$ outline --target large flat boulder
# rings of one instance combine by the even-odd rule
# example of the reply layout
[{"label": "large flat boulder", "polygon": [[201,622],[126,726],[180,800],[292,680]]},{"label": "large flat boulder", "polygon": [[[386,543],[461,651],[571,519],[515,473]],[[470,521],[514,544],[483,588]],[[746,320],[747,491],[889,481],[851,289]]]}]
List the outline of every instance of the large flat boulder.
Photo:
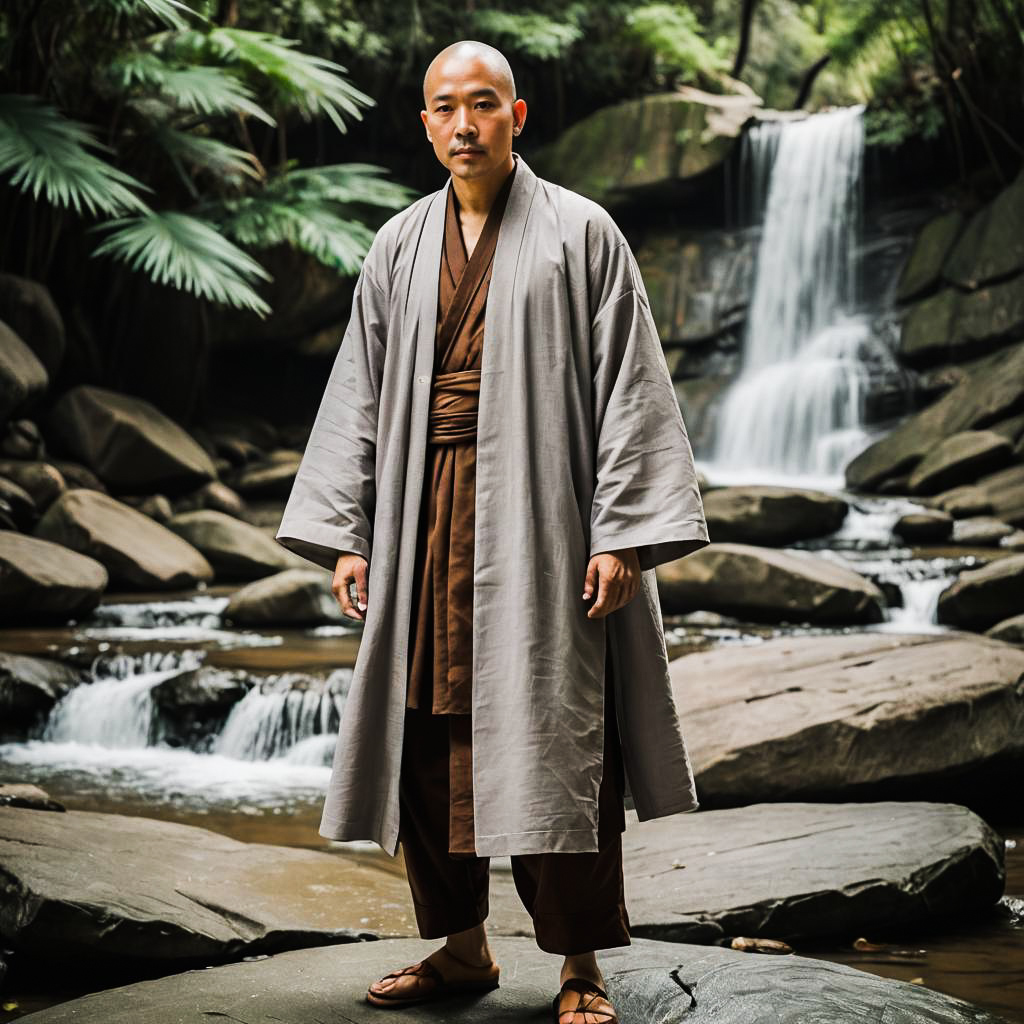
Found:
[{"label": "large flat boulder", "polygon": [[963,431],[943,440],[926,454],[911,473],[907,482],[908,491],[915,494],[932,494],[966,483],[971,483],[983,474],[1000,469],[1012,460],[1014,446],[1005,436],[990,430]]},{"label": "large flat boulder", "polygon": [[333,576],[321,570],[309,569],[289,569],[249,584],[232,594],[222,613],[223,620],[241,626],[308,626],[343,623],[356,626],[358,621],[344,616],[331,590]]},{"label": "large flat boulder", "polygon": [[997,558],[980,568],[962,572],[955,581],[938,596],[937,621],[965,628],[983,630],[1007,618],[1024,612],[1024,553]]},{"label": "large flat boulder", "polygon": [[700,941],[709,925],[721,936],[758,936],[792,940],[812,936],[863,934],[913,924],[929,924],[993,906],[1004,893],[1004,842],[981,818],[963,806],[948,803],[883,801],[879,802],[751,804],[745,807],[672,816],[640,823],[630,810],[623,840],[626,900],[633,935],[676,941]]},{"label": "large flat boulder", "polygon": [[68,451],[94,471],[107,485],[121,493],[160,490],[177,493],[192,489],[217,476],[211,457],[184,429],[149,402],[139,398],[91,385],[79,385],[64,393],[53,406],[46,422],[47,440]]},{"label": "large flat boulder", "polygon": [[86,811],[49,812],[0,806],[0,876],[6,885],[0,913],[0,935],[6,945],[44,959],[115,963],[212,961],[386,934],[415,934],[407,883],[401,876],[318,851],[238,841],[199,827],[152,819]]},{"label": "large flat boulder", "polygon": [[1024,705],[1018,692],[1024,668],[1024,650],[989,638],[963,633],[909,635],[867,632],[849,635],[782,637],[749,646],[730,645],[675,659],[670,666],[674,697],[693,761],[698,793],[703,807],[737,806],[755,801],[868,798],[908,788],[917,797],[949,799],[948,782],[953,776],[1007,762],[1024,772]]},{"label": "large flat boulder", "polygon": [[827,536],[840,528],[848,510],[848,503],[832,494],[809,489],[767,485],[716,487],[702,496],[710,536],[717,541],[728,542],[732,541],[757,545],[782,546],[801,540]]},{"label": "large flat boulder", "polygon": [[0,530],[0,615],[12,619],[81,617],[89,613],[97,606],[109,580],[108,572],[100,562],[56,543],[7,530]]},{"label": "large flat boulder", "polygon": [[714,611],[756,622],[794,622],[820,624],[853,624],[883,621],[884,595],[872,581],[849,569],[808,551],[778,549],[717,541],[692,554],[656,568],[661,604],[667,613],[682,614],[697,610]]},{"label": "large flat boulder", "polygon": [[[599,961],[610,997],[623,1023],[702,1024],[859,1024],[869,1021],[890,1024],[1006,1024],[998,1015],[920,985],[882,978],[846,965],[794,955],[754,955],[715,946],[695,946],[638,938],[628,946],[599,951]],[[210,1020],[286,1024],[381,1024],[382,1010],[364,1001],[368,984],[391,970],[419,961],[440,944],[437,940],[392,939],[290,951],[265,959],[174,975],[93,993],[20,1018],[34,1024],[210,1024]],[[532,938],[496,937],[490,942],[494,957],[503,968],[500,987],[484,995],[451,997],[442,1004],[418,1004],[400,1010],[402,1021],[455,1023],[551,1021],[551,1001],[558,988],[558,960],[539,949]]]},{"label": "large flat boulder", "polygon": [[142,513],[104,493],[84,488],[71,488],[51,504],[35,529],[36,536],[57,543],[95,559],[106,567],[114,584],[130,588],[163,590],[189,588],[201,581],[208,582],[214,578],[213,569],[200,552],[185,540]]}]

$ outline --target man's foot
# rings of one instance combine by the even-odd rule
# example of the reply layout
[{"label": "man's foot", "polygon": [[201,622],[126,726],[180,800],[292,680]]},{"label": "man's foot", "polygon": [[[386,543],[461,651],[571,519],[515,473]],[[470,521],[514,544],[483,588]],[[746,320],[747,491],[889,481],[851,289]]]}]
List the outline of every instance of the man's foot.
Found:
[{"label": "man's foot", "polygon": [[555,998],[553,1006],[557,1024],[619,1024],[619,1019],[607,997],[602,978],[600,985],[591,978],[573,977],[566,977],[563,972],[562,990]]},{"label": "man's foot", "polygon": [[444,945],[429,955],[425,960],[401,969],[372,983],[367,993],[367,1000],[377,1005],[393,1006],[411,1001],[422,1001],[445,994],[442,990],[456,992],[497,987],[500,969],[491,959],[471,963],[456,956]]}]

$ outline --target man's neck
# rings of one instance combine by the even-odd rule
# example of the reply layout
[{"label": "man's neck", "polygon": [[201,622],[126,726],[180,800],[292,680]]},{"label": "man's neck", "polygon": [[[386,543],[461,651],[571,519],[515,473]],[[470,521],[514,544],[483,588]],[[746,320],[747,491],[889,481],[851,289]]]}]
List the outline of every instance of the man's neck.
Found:
[{"label": "man's neck", "polygon": [[500,165],[486,175],[466,180],[452,174],[452,184],[461,210],[472,217],[486,217],[498,193],[506,181],[508,176],[515,168],[515,157],[510,153],[506,162]]}]

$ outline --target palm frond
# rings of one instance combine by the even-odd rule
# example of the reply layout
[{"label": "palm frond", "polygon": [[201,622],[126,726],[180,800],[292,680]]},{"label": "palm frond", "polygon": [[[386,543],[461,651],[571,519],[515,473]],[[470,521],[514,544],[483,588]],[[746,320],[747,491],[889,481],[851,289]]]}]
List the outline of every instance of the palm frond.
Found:
[{"label": "palm frond", "polygon": [[376,102],[344,78],[345,67],[327,59],[295,50],[298,41],[286,39],[269,33],[232,28],[217,27],[208,32],[163,33],[157,40],[157,46],[194,62],[210,56],[245,70],[248,75],[267,86],[277,102],[308,120],[323,114],[343,133],[347,130],[343,114],[361,121],[360,106],[373,106]]},{"label": "palm frond", "polygon": [[256,103],[251,89],[227,68],[208,65],[177,65],[169,63],[152,51],[132,51],[122,55],[106,69],[108,76],[119,89],[126,90],[139,86],[152,88],[178,108],[206,115],[215,115],[237,112],[249,115],[271,126],[277,125],[274,118]]},{"label": "palm frond", "polygon": [[[181,168],[185,165],[206,170],[228,184],[240,185],[246,177],[259,181],[265,176],[262,166],[255,155],[211,137],[183,131],[162,123],[153,129],[153,138]],[[182,169],[182,177],[189,180]]]},{"label": "palm frond", "polygon": [[185,17],[207,19],[179,0],[94,0],[92,7],[102,7],[116,14],[126,16],[137,16],[141,13],[148,14],[174,29],[180,30],[188,28],[188,22]]},{"label": "palm frond", "polygon": [[119,168],[89,151],[88,147],[111,153],[111,149],[95,139],[86,125],[66,118],[56,109],[32,95],[0,94],[0,174],[9,174],[11,184],[38,199],[42,193],[48,202],[83,213],[83,207],[93,214],[114,215],[148,210],[147,205],[132,190],[153,190]]},{"label": "palm frond", "polygon": [[251,310],[262,317],[270,313],[270,307],[249,285],[257,278],[272,279],[263,267],[209,224],[195,217],[175,211],[151,211],[143,216],[120,218],[92,228],[108,228],[114,232],[93,250],[95,256],[108,254],[135,270],[142,270],[155,282],[187,291],[199,297],[238,308]]},{"label": "palm frond", "polygon": [[319,201],[349,205],[357,203],[395,209],[404,208],[417,197],[417,193],[406,186],[382,176],[389,173],[387,168],[378,165],[363,163],[347,163],[309,168],[299,168],[291,164],[286,171],[271,178],[267,184],[267,194],[282,201],[297,199],[315,199]]}]

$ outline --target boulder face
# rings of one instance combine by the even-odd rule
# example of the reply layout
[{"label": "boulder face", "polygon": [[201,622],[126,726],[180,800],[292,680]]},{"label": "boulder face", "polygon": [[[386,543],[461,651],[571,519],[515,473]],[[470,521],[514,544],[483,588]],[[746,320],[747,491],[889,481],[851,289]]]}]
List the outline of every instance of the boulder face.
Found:
[{"label": "boulder face", "polygon": [[906,302],[925,292],[930,291],[941,283],[943,266],[966,221],[963,213],[958,210],[951,210],[940,215],[927,223],[918,235],[901,274],[896,297],[898,302]]},{"label": "boulder face", "polygon": [[939,622],[966,628],[983,630],[1009,617],[1024,613],[1024,554],[1015,554],[996,559],[979,569],[964,571],[939,597],[937,615]]},{"label": "boulder face", "polygon": [[765,485],[714,488],[702,496],[710,535],[717,541],[770,545],[786,545],[796,541],[827,536],[840,528],[849,507],[845,501],[827,493],[805,489]]},{"label": "boulder face", "polygon": [[[716,946],[699,946],[637,938],[630,945],[601,952],[601,966],[609,997],[622,1021],[673,1024],[859,1024],[869,1021],[890,1024],[1006,1024],[1004,1017],[918,984],[887,979],[850,966],[798,955],[760,956]],[[348,1024],[380,1024],[382,1010],[364,1001],[368,983],[401,965],[416,963],[425,953],[422,938],[353,943],[285,952],[269,958],[232,964],[144,981],[73,999],[30,1015],[34,1024],[207,1024],[212,1019],[279,1022],[344,1021]],[[538,949],[534,938],[497,936],[490,941],[497,962],[508,965],[498,988],[482,996],[452,998],[438,1015],[435,1006],[410,1007],[401,1011],[414,1021],[442,1020],[447,1024],[478,1024],[481,1020],[507,1022],[549,1019],[558,976],[550,954]]]},{"label": "boulder face", "polygon": [[0,614],[9,619],[56,619],[79,618],[89,613],[98,605],[109,579],[107,570],[99,561],[47,540],[0,529]]},{"label": "boulder face", "polygon": [[412,931],[414,923],[395,913],[395,904],[409,905],[405,879],[322,852],[238,841],[202,828],[154,819],[84,811],[57,813],[0,806],[0,876],[5,878],[4,912],[0,916],[2,940],[29,954],[102,963],[182,962],[192,958],[240,957],[311,945],[369,939],[386,930],[385,917]]},{"label": "boulder face", "polygon": [[540,175],[609,207],[638,190],[670,184],[698,175],[725,160],[736,141],[734,134],[716,134],[710,123],[721,103],[739,104],[747,117],[757,101],[744,97],[707,96],[694,90],[692,94],[674,93],[656,94],[606,107],[569,127],[560,138],[536,154],[530,163]]},{"label": "boulder face", "polygon": [[872,582],[857,573],[811,553],[716,542],[681,559],[657,567],[658,587],[664,611],[674,615],[698,610],[715,611],[755,622],[802,622],[818,624],[851,624],[883,621],[884,594]]},{"label": "boulder face", "polygon": [[101,492],[76,488],[67,491],[51,505],[36,527],[36,536],[89,556],[105,566],[113,584],[130,588],[163,590],[188,588],[213,579],[213,569],[200,552],[174,533],[132,508]]},{"label": "boulder face", "polygon": [[216,477],[216,470],[208,454],[185,430],[150,403],[138,398],[94,386],[81,385],[71,389],[59,398],[50,411],[46,425],[48,440],[67,450],[93,470],[110,487],[123,493],[156,490],[174,493],[190,490]]},{"label": "boulder face", "polygon": [[991,907],[1004,894],[1003,841],[981,818],[962,806],[946,803],[882,801],[850,804],[798,803],[761,804],[639,822],[630,810],[623,840],[626,903],[629,910],[631,935],[676,941],[696,941],[698,928],[712,926],[717,934],[769,937],[788,940],[812,936],[863,934],[918,923],[934,923]]},{"label": "boulder face", "polygon": [[32,351],[43,365],[49,378],[53,379],[63,362],[65,350],[65,330],[63,320],[50,292],[42,283],[12,274],[4,273],[0,275],[0,319],[10,327]]},{"label": "boulder face", "polygon": [[933,494],[953,486],[974,481],[979,475],[1001,468],[1012,459],[1013,445],[1002,435],[990,430],[963,431],[943,440],[928,452],[910,475],[907,489],[916,494]]},{"label": "boulder face", "polygon": [[80,681],[79,673],[59,661],[0,652],[0,742],[6,736],[13,736],[15,728],[20,731],[36,723],[47,714],[54,705]]},{"label": "boulder face", "polygon": [[0,320],[0,424],[15,414],[38,400],[46,391],[49,381],[45,368],[33,352],[7,324]]},{"label": "boulder face", "polygon": [[926,799],[949,799],[954,778],[1004,767],[1010,772],[1024,770],[1024,705],[1018,687],[1024,668],[1024,650],[985,637],[955,632],[944,634],[906,635],[876,633],[772,639],[754,646],[730,646],[673,660],[670,667],[674,695],[691,756],[702,806],[717,807],[797,799],[858,799],[897,794]]},{"label": "boulder face", "polygon": [[198,510],[177,515],[167,521],[167,528],[180,536],[204,555],[213,567],[218,580],[252,581],[295,566],[302,560],[283,547],[257,527],[216,510]]},{"label": "boulder face", "polygon": [[981,428],[1019,412],[1024,406],[1024,344],[1018,344],[1009,349],[993,353],[986,357],[957,385],[936,402],[910,417],[892,432],[857,455],[845,468],[846,482],[851,489],[875,490],[887,480],[913,470],[919,461],[940,442],[958,432]]},{"label": "boulder face", "polygon": [[222,614],[225,619],[238,625],[249,626],[272,625],[289,626],[341,623],[355,626],[357,621],[344,616],[331,590],[332,576],[324,571],[312,569],[290,569],[250,584],[236,591],[231,597]]}]

